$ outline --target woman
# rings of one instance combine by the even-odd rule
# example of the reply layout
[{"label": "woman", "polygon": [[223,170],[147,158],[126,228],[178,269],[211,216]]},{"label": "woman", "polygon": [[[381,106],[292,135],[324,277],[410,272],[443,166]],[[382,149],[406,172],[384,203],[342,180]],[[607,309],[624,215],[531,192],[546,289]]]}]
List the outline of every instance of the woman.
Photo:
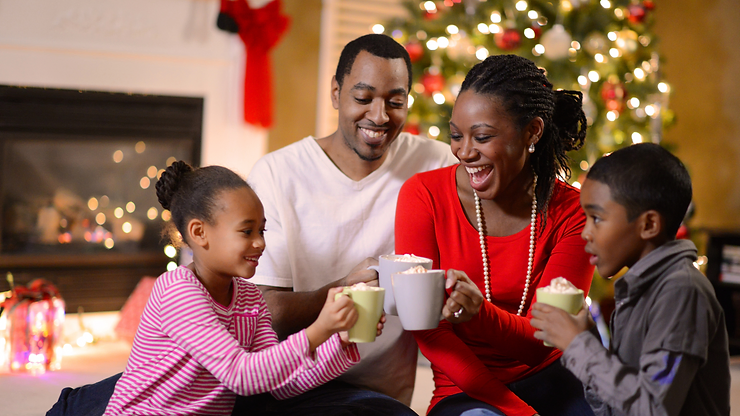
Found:
[{"label": "woman", "polygon": [[435,385],[429,415],[459,415],[467,410],[478,409],[479,415],[568,415],[593,414],[584,399],[580,382],[559,364],[560,351],[547,347],[533,337],[534,330],[528,323],[536,287],[547,286],[553,278],[563,276],[587,294],[593,273],[580,234],[585,223],[577,190],[558,179],[558,174],[569,175],[566,152],[582,146],[586,131],[586,118],[581,108],[582,96],[579,92],[553,90],[543,71],[526,59],[511,55],[490,57],[473,67],[463,83],[450,119],[452,150],[460,164],[416,175],[405,183],[399,195],[396,218],[396,253],[409,253],[434,259],[434,268],[462,270],[476,283],[487,299],[478,314],[470,322],[455,324],[443,320],[436,330],[415,332],[415,336],[422,352],[432,363]]}]

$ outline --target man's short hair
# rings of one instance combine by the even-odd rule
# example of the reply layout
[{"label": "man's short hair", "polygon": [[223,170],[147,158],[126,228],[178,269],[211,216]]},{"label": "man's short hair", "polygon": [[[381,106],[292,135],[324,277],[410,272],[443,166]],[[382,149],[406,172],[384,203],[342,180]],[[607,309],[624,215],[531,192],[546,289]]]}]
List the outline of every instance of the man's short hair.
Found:
[{"label": "man's short hair", "polygon": [[692,186],[690,177],[683,163],[667,150],[656,144],[645,143],[632,145],[616,151],[594,163],[587,175],[587,180],[595,180],[608,185],[613,200],[626,208],[629,222],[648,210],[656,210],[665,220],[665,234],[670,240],[674,238],[684,218],[692,198]]},{"label": "man's short hair", "polygon": [[350,73],[356,57],[361,51],[366,51],[375,56],[387,59],[395,59],[399,58],[404,60],[406,64],[408,73],[408,87],[410,92],[412,81],[412,67],[409,55],[405,48],[389,36],[382,34],[368,34],[355,39],[347,44],[342,51],[338,63],[335,75],[336,80],[341,90],[344,76]]}]

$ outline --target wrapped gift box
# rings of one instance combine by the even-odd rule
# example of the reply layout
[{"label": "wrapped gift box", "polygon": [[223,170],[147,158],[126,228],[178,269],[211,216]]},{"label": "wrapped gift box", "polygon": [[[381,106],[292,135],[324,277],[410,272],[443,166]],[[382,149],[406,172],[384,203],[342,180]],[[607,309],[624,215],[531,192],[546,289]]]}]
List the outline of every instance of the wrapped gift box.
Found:
[{"label": "wrapped gift box", "polygon": [[18,286],[13,288],[2,303],[2,313],[0,313],[0,371],[25,372],[40,374],[48,370],[56,370],[60,368],[62,356],[62,336],[65,313],[65,304],[56,287],[48,281],[37,279],[25,286]]}]

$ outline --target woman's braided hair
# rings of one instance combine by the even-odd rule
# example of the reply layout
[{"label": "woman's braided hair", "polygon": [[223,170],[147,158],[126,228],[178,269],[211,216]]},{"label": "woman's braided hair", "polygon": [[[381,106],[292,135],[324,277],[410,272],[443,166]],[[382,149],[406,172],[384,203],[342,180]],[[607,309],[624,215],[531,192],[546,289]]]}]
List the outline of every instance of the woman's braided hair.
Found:
[{"label": "woman's braided hair", "polygon": [[515,55],[493,55],[473,67],[468,73],[461,87],[461,92],[468,90],[497,97],[517,124],[518,128],[523,129],[536,117],[540,117],[544,122],[544,131],[530,159],[533,168],[538,177],[536,192],[539,211],[545,214],[557,176],[568,179],[571,173],[566,152],[579,149],[584,143],[587,126],[586,117],[582,109],[582,93],[577,91],[561,90],[554,91],[543,69],[538,68],[531,60]]},{"label": "woman's braided hair", "polygon": [[[173,244],[178,245],[182,242],[176,235],[175,231],[179,232],[181,236],[185,236],[188,222],[194,218],[200,219],[210,224],[214,224],[214,213],[217,208],[217,196],[222,191],[249,187],[244,179],[229,169],[219,166],[211,166],[199,168],[194,168],[183,161],[176,161],[163,172],[155,185],[157,198],[162,207],[171,211],[171,225],[163,230],[163,234],[171,240]],[[172,229],[172,224],[176,230]]]}]

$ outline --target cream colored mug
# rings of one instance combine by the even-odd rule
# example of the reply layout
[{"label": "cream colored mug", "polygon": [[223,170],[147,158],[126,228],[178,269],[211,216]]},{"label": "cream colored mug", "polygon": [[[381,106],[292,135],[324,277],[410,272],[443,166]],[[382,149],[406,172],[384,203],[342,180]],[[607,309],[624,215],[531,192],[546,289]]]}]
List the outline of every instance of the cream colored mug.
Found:
[{"label": "cream colored mug", "polygon": [[374,342],[377,334],[377,325],[382,315],[385,289],[377,287],[366,286],[362,289],[354,289],[351,287],[344,287],[342,292],[336,294],[335,299],[343,295],[350,297],[354,301],[354,306],[358,312],[358,318],[353,327],[348,330],[349,341],[357,343]]}]

